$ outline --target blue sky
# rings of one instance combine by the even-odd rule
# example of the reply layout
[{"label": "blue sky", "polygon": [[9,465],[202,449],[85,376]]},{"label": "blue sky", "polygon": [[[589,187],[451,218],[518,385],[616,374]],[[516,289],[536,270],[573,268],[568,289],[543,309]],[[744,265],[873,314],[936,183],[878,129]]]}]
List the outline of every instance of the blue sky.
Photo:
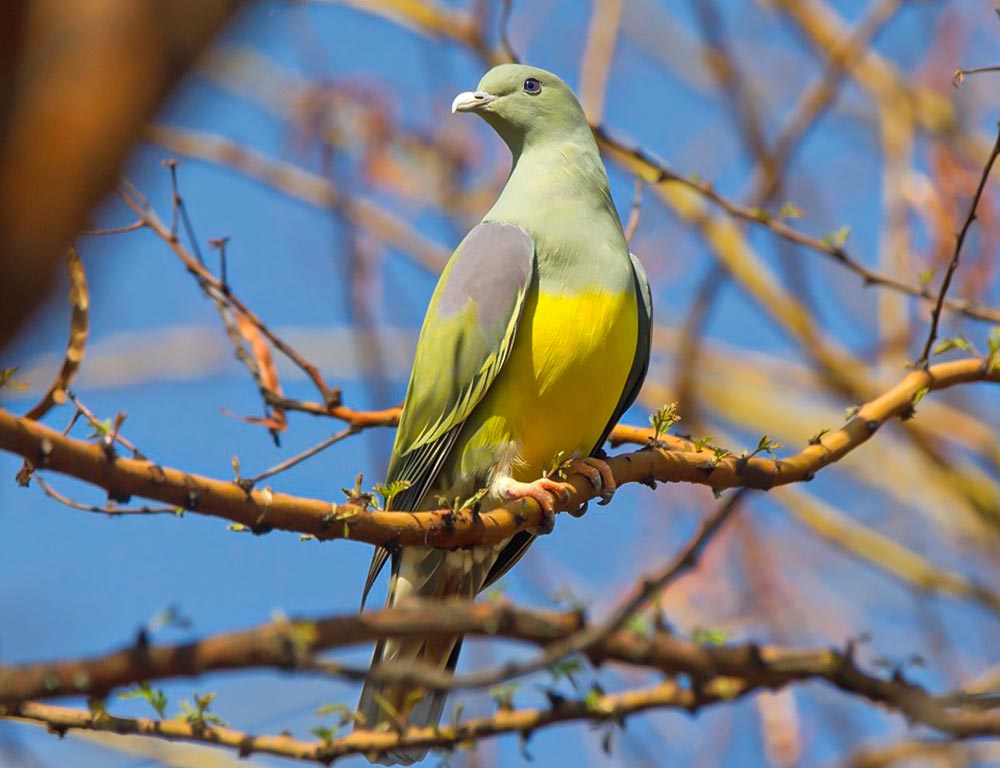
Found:
[{"label": "blue sky", "polygon": [[[8,663],[98,653],[125,643],[155,614],[172,605],[191,621],[191,629],[165,628],[155,639],[170,642],[264,622],[274,613],[318,615],[356,610],[371,550],[362,544],[302,542],[287,533],[260,537],[228,531],[224,522],[195,515],[113,519],[70,510],[12,482],[20,462],[0,455],[0,514],[5,522],[0,561],[0,658]],[[264,431],[221,413],[259,414],[259,400],[243,368],[234,360],[213,308],[161,241],[144,232],[80,241],[92,288],[91,345],[76,391],[102,417],[127,412],[123,432],[159,463],[228,478],[234,454],[251,475],[329,435],[336,424],[296,415],[277,449]],[[392,352],[379,388],[359,373],[348,333],[355,320],[345,286],[345,228],[329,214],[208,162],[181,160],[180,182],[199,240],[229,235],[229,278],[240,296],[272,325],[312,355],[354,408],[379,407],[401,400],[416,330],[436,277],[401,254],[382,248],[371,265],[376,324]],[[453,94],[476,86],[483,66],[470,54],[337,4],[265,4],[254,8],[230,28],[219,44],[253,48],[277,65],[304,76],[323,75],[378,94],[403,126],[427,133],[444,122],[474,150],[471,180],[486,180],[506,152],[484,123],[447,113]],[[772,554],[777,572],[815,586],[846,624],[775,627],[743,626],[738,619],[753,602],[752,587],[723,580],[728,567],[746,557],[746,530],[728,533],[679,597],[678,616],[731,627],[735,638],[838,644],[863,631],[873,632],[872,655],[922,649],[912,633],[926,610],[947,638],[964,638],[958,668],[971,671],[998,623],[976,607],[944,598],[918,598],[897,583],[802,533],[769,502],[752,506],[754,535],[786,542]],[[707,489],[627,487],[610,506],[579,520],[563,519],[505,582],[507,596],[526,604],[551,605],[553,592],[568,588],[599,611],[682,543],[712,499]],[[681,170],[714,180],[725,194],[740,196],[751,168],[716,91],[664,72],[649,44],[628,37],[619,43],[608,88],[606,125]],[[832,114],[801,144],[787,196],[809,212],[801,226],[818,236],[850,224],[850,244],[860,255],[876,253],[882,210],[873,132],[857,116],[869,107],[857,86],[849,83]],[[537,764],[660,765],[664,743],[678,763],[766,765],[757,704],[749,701],[690,717],[672,712],[633,720],[611,758],[597,756],[600,733],[578,724],[537,734],[528,747]],[[355,701],[356,687],[332,681],[250,672],[165,684],[172,711],[195,691],[218,690],[217,709],[235,728],[306,733],[318,704]],[[720,2],[770,131],[820,67],[791,30],[751,3],[735,10]],[[156,121],[211,132],[317,171],[317,152],[294,150],[283,121],[201,75],[187,79]],[[712,259],[695,233],[659,208],[648,192],[636,246],[655,283],[657,320],[668,328],[679,323]],[[879,38],[878,49],[906,71],[918,66],[949,11],[983,21],[969,26],[955,66],[992,63],[1000,28],[990,10],[972,3],[913,5]],[[814,685],[792,693],[796,715],[812,729],[803,734],[805,765],[834,760],[854,739],[904,734],[902,723]],[[560,72],[575,86],[590,4],[547,1],[515,4],[511,41],[531,62]],[[371,430],[280,476],[273,487],[297,494],[337,499],[359,471],[372,483],[382,477],[392,437],[389,432]],[[876,295],[814,254],[800,255],[828,331],[856,351],[870,343]],[[797,347],[738,290],[728,286],[708,325],[708,336],[732,349],[794,361]],[[28,394],[3,394],[5,407],[23,411],[43,386],[64,341],[67,311],[58,295],[0,364],[20,363],[31,375]],[[21,742],[44,765],[131,767],[156,763],[0,722],[0,736]],[[886,500],[850,478],[823,474],[811,488],[858,518],[896,530],[898,519],[885,514]],[[161,147],[142,143],[125,172],[166,219],[170,192]],[[442,216],[358,186],[450,249],[463,233]],[[923,519],[899,533],[945,564],[996,579],[988,564],[939,547]],[[689,3],[625,2],[630,30],[641,30],[643,19],[668,14],[689,39],[698,40]],[[972,83],[955,98],[987,136],[998,109],[981,85]],[[524,762],[515,738],[482,747],[506,766]],[[632,179],[612,168],[613,194],[625,219],[632,199]],[[782,262],[769,233],[753,232],[750,240],[775,269]],[[130,222],[129,211],[111,199],[97,216],[106,227]],[[82,500],[102,503],[99,493],[54,476],[55,487]],[[498,658],[488,645],[472,644],[463,654],[466,666]],[[336,176],[353,184],[358,159],[348,153],[336,161]],[[312,397],[307,381],[281,368],[288,393]],[[974,392],[983,413],[999,404],[995,393]],[[863,2],[836,3],[845,18],[857,19]],[[831,399],[814,404],[833,415],[850,404]],[[121,702],[114,711],[146,715],[141,702]],[[539,701],[538,687],[528,682],[517,703]],[[322,55],[303,56],[305,27]],[[731,423],[720,426],[749,442],[757,437]],[[370,652],[360,647],[343,656],[363,664]],[[646,407],[636,406],[628,421],[644,424]],[[865,447],[865,461],[879,461],[880,446]],[[64,409],[47,417],[58,428],[70,414]],[[934,669],[914,673],[928,684],[939,680]],[[724,754],[715,749],[721,734],[734,740]],[[984,299],[1000,304],[996,279]],[[622,680],[615,672],[600,672],[610,687]],[[660,376],[670,361],[661,355],[653,373]],[[166,353],[176,347],[190,368]],[[816,729],[827,718],[842,728]]]}]

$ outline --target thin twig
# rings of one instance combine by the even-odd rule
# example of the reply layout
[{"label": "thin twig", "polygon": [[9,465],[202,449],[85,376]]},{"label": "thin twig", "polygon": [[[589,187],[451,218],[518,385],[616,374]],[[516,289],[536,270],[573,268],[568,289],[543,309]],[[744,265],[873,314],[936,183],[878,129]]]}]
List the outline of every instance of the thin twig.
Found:
[{"label": "thin twig", "polygon": [[920,356],[914,366],[926,368],[938,333],[938,328],[942,310],[954,274],[959,264],[961,250],[968,232],[976,216],[976,211],[994,164],[1000,153],[1000,123],[998,123],[998,131],[996,140],[984,167],[974,195],[970,203],[967,215],[961,229],[956,238],[955,248],[932,311],[929,331]]},{"label": "thin twig", "polygon": [[[719,194],[711,182],[695,178],[686,178],[644,152],[608,135],[602,127],[593,129],[599,142],[607,150],[632,159],[636,166],[637,175],[652,184],[678,183],[696,192],[734,217],[764,227],[780,237],[827,256],[861,277],[866,286],[882,286],[932,302],[936,297],[926,286],[912,285],[896,278],[869,269],[850,256],[846,249],[832,238],[815,238],[789,226],[769,211],[736,203]],[[1000,322],[1000,308],[979,306],[969,301],[947,299],[944,306],[969,318],[994,323]]]},{"label": "thin twig", "polygon": [[168,158],[161,163],[169,169],[171,188],[172,207],[170,233],[174,241],[178,241],[178,220],[183,223],[190,246],[198,263],[204,266],[204,261],[197,238],[184,201],[180,193],[177,175],[178,161],[173,158]]},{"label": "thin twig", "polygon": [[106,505],[102,507],[77,501],[57,491],[40,476],[35,475],[34,479],[47,496],[70,508],[82,511],[112,516],[141,515],[168,514],[178,515],[178,508],[171,506],[152,507],[148,506],[136,507],[118,507],[109,499]]},{"label": "thin twig", "polygon": [[[86,406],[74,393],[67,391],[67,397],[77,410],[77,415],[82,415],[98,432],[102,433],[106,430],[106,426],[93,411]],[[114,443],[115,441],[129,451],[134,459],[141,460],[145,460],[146,456],[129,440],[120,434],[119,429],[113,432]],[[109,430],[108,435],[112,434]]]},{"label": "thin twig", "polygon": [[145,227],[144,221],[138,220],[130,224],[119,227],[85,230],[78,233],[82,236],[106,236],[126,233],[139,230]]},{"label": "thin twig", "polygon": [[639,176],[635,177],[633,198],[627,223],[624,233],[625,239],[628,244],[631,244],[638,227],[641,213],[644,184],[643,180]]},{"label": "thin twig", "polygon": [[509,28],[513,7],[513,0],[501,0],[501,12],[499,24],[500,34],[500,44],[503,55],[510,63],[520,63],[520,58],[513,48],[509,38]]},{"label": "thin twig", "polygon": [[67,271],[70,281],[69,300],[72,308],[69,333],[63,362],[55,378],[38,403],[25,413],[25,417],[36,420],[41,418],[56,404],[60,404],[65,401],[68,388],[75,377],[84,356],[89,332],[89,308],[90,300],[86,276],[83,264],[75,247],[71,246],[67,250]]},{"label": "thin twig", "polygon": [[952,83],[956,88],[963,83],[966,76],[974,74],[994,72],[1000,72],[1000,66],[985,66],[973,68],[960,68],[956,70],[953,76]]},{"label": "thin twig", "polygon": [[238,483],[248,489],[252,488],[261,481],[285,471],[307,459],[321,452],[327,448],[358,432],[361,428],[353,426],[349,427],[321,441],[315,445],[253,477],[240,479]]},{"label": "thin twig", "polygon": [[339,403],[340,395],[339,391],[328,386],[316,368],[298,352],[270,330],[263,320],[242,301],[230,291],[223,291],[223,284],[179,243],[164,225],[148,202],[135,186],[126,180],[119,186],[119,196],[144,222],[151,230],[167,243],[192,274],[219,293],[229,305],[255,325],[274,347],[280,351],[306,374],[320,392],[324,402],[332,404]]},{"label": "thin twig", "polygon": [[902,0],[876,0],[869,7],[861,20],[839,46],[828,58],[820,76],[804,90],[786,117],[773,146],[773,161],[771,165],[761,167],[756,174],[749,197],[756,202],[767,200],[780,182],[780,175],[810,128],[830,105],[837,93],[839,83],[858,61],[870,50],[872,41],[893,17],[902,4]]}]

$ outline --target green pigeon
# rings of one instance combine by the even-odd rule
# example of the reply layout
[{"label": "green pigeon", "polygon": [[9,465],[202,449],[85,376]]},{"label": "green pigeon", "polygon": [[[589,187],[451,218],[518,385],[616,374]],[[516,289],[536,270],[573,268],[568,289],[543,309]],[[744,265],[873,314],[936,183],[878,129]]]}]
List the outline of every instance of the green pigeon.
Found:
[{"label": "green pigeon", "polygon": [[[648,368],[652,317],[651,296],[644,269],[629,251],[598,149],[583,111],[570,88],[557,75],[528,65],[504,64],[489,70],[475,91],[458,94],[451,111],[478,114],[500,135],[514,156],[506,186],[492,208],[459,245],[441,275],[424,319],[386,482],[406,481],[408,486],[391,500],[391,511],[440,509],[442,499],[467,499],[485,489],[484,509],[517,499],[536,499],[551,524],[556,499],[566,491],[564,485],[546,476],[546,469],[566,458],[609,499],[615,484],[607,465],[595,457],[615,424],[635,400]],[[450,551],[419,546],[376,550],[362,599],[362,606],[381,567],[392,559],[387,607],[409,598],[471,598],[500,578],[520,559],[539,531],[524,531],[499,544]],[[368,679],[360,696],[358,728],[375,728],[382,723],[428,726],[439,722],[446,694]],[[376,645],[372,666],[417,664],[453,671],[462,637],[386,639]],[[409,765],[425,756],[426,748],[390,752],[380,761]]]}]

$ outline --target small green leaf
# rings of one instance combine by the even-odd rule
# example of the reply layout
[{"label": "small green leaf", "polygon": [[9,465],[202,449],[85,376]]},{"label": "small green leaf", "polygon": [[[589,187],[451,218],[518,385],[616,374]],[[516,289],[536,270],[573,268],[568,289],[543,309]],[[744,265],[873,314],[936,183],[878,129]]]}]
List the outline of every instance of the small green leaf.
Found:
[{"label": "small green leaf", "polygon": [[911,405],[916,406],[930,391],[928,387],[922,387],[915,392],[911,400]]},{"label": "small green leaf", "polygon": [[672,426],[682,419],[677,413],[677,403],[674,402],[669,404],[662,406],[651,414],[649,420],[651,425],[654,430],[653,443],[658,442],[661,436],[667,433]]},{"label": "small green leaf", "polygon": [[571,683],[574,688],[578,688],[575,676],[583,672],[584,668],[581,658],[571,657],[556,662],[548,667],[548,670],[551,675],[554,682],[558,682],[564,678]]},{"label": "small green leaf", "polygon": [[598,689],[594,688],[590,688],[584,697],[583,701],[587,711],[594,712],[598,711],[600,702],[602,697]]},{"label": "small green leaf", "polygon": [[465,500],[460,504],[459,509],[467,509],[478,510],[481,501],[489,492],[489,488],[484,488],[477,491],[470,497]]},{"label": "small green leaf", "polygon": [[103,438],[111,433],[112,427],[112,420],[109,418],[102,421],[97,421],[92,424],[93,429],[87,438],[94,439]]},{"label": "small green leaf", "polygon": [[986,361],[986,371],[991,372],[1000,368],[1000,326],[996,326],[991,332],[987,339],[988,354]]},{"label": "small green leaf", "polygon": [[728,639],[728,632],[722,628],[697,626],[691,630],[691,641],[699,645],[716,647],[724,645]]},{"label": "small green leaf", "polygon": [[332,728],[324,726],[314,726],[308,731],[328,747],[335,737],[335,732]]},{"label": "small green leaf", "polygon": [[148,682],[142,682],[135,688],[118,693],[119,700],[142,699],[148,701],[162,720],[165,716],[165,712],[167,705],[167,698],[162,689],[153,689]]},{"label": "small green leaf", "polygon": [[27,383],[14,378],[20,366],[14,366],[0,369],[0,390],[7,389],[14,391],[22,391],[28,388]]},{"label": "small green leaf", "polygon": [[823,428],[808,439],[808,444],[813,445],[817,445],[821,444],[823,436],[830,432],[830,428]]},{"label": "small green leaf", "polygon": [[850,234],[850,227],[846,225],[840,228],[834,233],[826,235],[822,240],[823,243],[838,248],[842,247],[846,242]]},{"label": "small green leaf", "polygon": [[490,688],[489,693],[490,699],[496,704],[499,709],[506,710],[512,710],[514,705],[513,698],[520,686],[516,683],[510,682],[504,684],[496,685]]},{"label": "small green leaf", "polygon": [[976,355],[976,351],[971,343],[963,335],[959,335],[953,338],[945,339],[941,340],[933,347],[932,354],[936,355],[954,349],[960,349]]},{"label": "small green leaf", "polygon": [[624,622],[623,627],[637,635],[645,637],[648,636],[650,629],[650,622],[648,617],[642,613],[638,613],[631,616]]},{"label": "small green leaf", "polygon": [[387,509],[389,508],[394,497],[411,486],[411,481],[402,479],[383,484],[375,484],[374,491],[382,497],[383,503],[382,508]]},{"label": "small green leaf", "polygon": [[777,214],[778,218],[784,220],[801,218],[804,214],[803,210],[793,203],[788,200],[781,205]]},{"label": "small green leaf", "polygon": [[180,705],[182,712],[177,718],[199,727],[214,725],[223,727],[227,725],[219,716],[210,711],[210,707],[216,696],[215,692],[201,695],[195,692],[193,698],[193,703],[181,700]]}]

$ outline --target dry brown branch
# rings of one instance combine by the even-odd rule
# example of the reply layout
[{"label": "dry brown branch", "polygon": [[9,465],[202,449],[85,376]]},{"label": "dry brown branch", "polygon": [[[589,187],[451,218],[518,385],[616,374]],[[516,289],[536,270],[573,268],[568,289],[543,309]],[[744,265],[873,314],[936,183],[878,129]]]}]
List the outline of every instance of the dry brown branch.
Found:
[{"label": "dry brown branch", "polygon": [[973,706],[953,706],[904,679],[898,671],[886,679],[866,673],[855,663],[853,643],[843,651],[828,649],[790,649],[755,645],[703,646],[658,629],[648,635],[630,630],[616,630],[590,651],[589,657],[596,665],[611,661],[654,668],[669,676],[685,675],[691,684],[669,679],[651,689],[557,701],[550,709],[532,710],[502,709],[494,715],[439,728],[407,729],[399,733],[363,731],[321,742],[279,741],[182,721],[117,718],[103,711],[85,713],[23,700],[22,694],[35,692],[48,697],[88,691],[94,695],[137,680],[199,674],[210,670],[270,666],[288,670],[319,649],[367,641],[374,637],[459,632],[517,639],[542,645],[580,630],[580,615],[519,609],[503,606],[454,602],[403,608],[365,615],[267,625],[247,632],[221,635],[185,646],[136,646],[102,658],[0,670],[0,711],[3,717],[26,719],[63,729],[74,727],[198,740],[239,749],[244,756],[256,751],[323,762],[349,754],[377,752],[402,745],[450,746],[466,740],[508,732],[527,732],[550,723],[571,720],[620,721],[625,715],[651,708],[682,708],[690,711],[766,688],[779,688],[816,678],[943,732],[962,737],[1000,733],[1000,713]]},{"label": "dry brown branch", "polygon": [[238,750],[240,755],[267,754],[298,760],[328,764],[348,755],[373,755],[402,747],[431,747],[456,748],[473,741],[507,733],[530,734],[533,730],[557,723],[577,721],[618,722],[626,716],[651,709],[668,707],[691,711],[701,706],[731,699],[743,693],[738,684],[725,679],[720,683],[711,680],[698,695],[669,680],[651,689],[601,695],[584,700],[567,700],[552,709],[505,709],[490,717],[471,719],[457,725],[422,729],[410,728],[400,733],[361,731],[327,741],[304,741],[285,735],[257,736],[227,728],[195,725],[179,720],[155,720],[147,718],[125,718],[33,702],[0,709],[0,717],[41,725],[52,731],[61,732],[74,728],[128,734],[139,734],[227,747]]},{"label": "dry brown branch", "polygon": [[[71,392],[67,392],[67,396],[76,410],[74,417],[74,422],[79,416],[83,416],[98,434],[102,434],[106,445],[111,448],[115,444],[120,445],[131,452],[134,459],[145,459],[144,454],[137,448],[135,444],[121,434],[120,429],[106,432],[106,424],[102,423],[98,416],[75,395]],[[68,434],[69,428],[62,433]]]},{"label": "dry brown branch", "polygon": [[[69,475],[107,490],[115,501],[139,496],[242,524],[259,533],[277,529],[314,535],[321,539],[349,538],[373,544],[426,545],[438,547],[457,547],[503,541],[517,531],[540,526],[543,514],[534,502],[511,503],[484,513],[466,509],[403,513],[366,510],[351,504],[340,505],[263,490],[244,491],[237,483],[222,481],[140,460],[110,457],[101,446],[69,438],[40,424],[0,410],[0,449],[22,456],[36,468]],[[609,464],[619,485],[632,482],[684,482],[706,485],[716,490],[740,487],[763,489],[807,480],[871,438],[885,422],[893,418],[913,416],[915,403],[927,392],[976,381],[1000,382],[1000,369],[986,370],[986,361],[976,357],[939,364],[910,373],[893,388],[860,408],[843,427],[827,434],[791,457],[774,460],[756,456],[721,455],[709,448],[676,450],[652,447],[611,458]],[[584,477],[574,473],[566,479],[574,490],[559,510],[576,510],[596,494]]]},{"label": "dry brown branch", "polygon": [[179,508],[173,507],[154,507],[146,506],[129,508],[117,506],[110,500],[102,507],[77,501],[56,490],[41,477],[33,476],[34,480],[48,497],[72,509],[110,516],[163,514],[177,514]]},{"label": "dry brown branch", "polygon": [[770,165],[759,163],[752,186],[751,200],[768,200],[776,190],[791,158],[802,139],[836,97],[841,80],[870,49],[873,40],[895,15],[902,4],[902,0],[875,0],[867,10],[862,19],[830,55],[819,78],[804,90],[785,118],[774,144],[774,157]]},{"label": "dry brown branch", "polygon": [[75,376],[84,356],[89,330],[89,295],[85,271],[77,250],[71,246],[67,251],[67,270],[70,282],[69,301],[72,309],[71,314],[69,334],[63,362],[55,379],[38,402],[25,414],[26,418],[38,420],[43,417],[54,405],[63,403],[67,395],[67,391]]},{"label": "dry brown branch", "polygon": [[338,432],[297,454],[254,476],[247,478],[238,478],[236,482],[246,489],[252,488],[264,480],[281,473],[321,452],[331,446],[358,432],[360,428],[351,426]]},{"label": "dry brown branch", "polygon": [[332,405],[339,403],[340,393],[327,385],[318,370],[306,359],[282,339],[273,333],[258,315],[251,310],[182,245],[172,230],[167,228],[152,209],[149,204],[133,185],[125,181],[119,188],[119,196],[155,235],[164,241],[181,260],[189,272],[197,278],[200,284],[208,288],[235,312],[254,325],[272,345],[303,371],[316,387],[325,403]]},{"label": "dry brown branch", "polygon": [[[677,183],[704,197],[733,217],[767,228],[782,238],[827,256],[859,276],[866,286],[881,286],[933,303],[937,296],[926,286],[912,284],[898,278],[869,269],[850,255],[844,247],[831,238],[816,238],[798,231],[764,209],[734,202],[718,193],[710,182],[685,176],[671,170],[639,149],[628,146],[610,135],[604,126],[594,124],[593,129],[602,149],[626,170],[654,185]],[[785,144],[789,150],[835,94],[834,87],[842,73],[849,72],[860,42],[870,39],[894,13],[898,0],[884,0],[875,6],[855,32],[855,37],[825,9],[816,12],[824,21],[815,22],[793,3],[782,0],[781,6],[798,23],[804,24],[817,45],[828,51],[831,64],[817,85],[805,94],[797,113],[802,113],[786,130]],[[441,28],[448,23],[447,12],[434,6],[425,12],[409,7],[380,8],[376,5],[365,10],[403,23],[409,28],[424,34],[441,34]],[[916,109],[916,117],[928,130],[939,132],[953,125],[952,107],[937,95],[924,89],[917,89],[913,97],[924,110]],[[901,89],[896,75],[870,48],[865,50],[855,74],[863,84],[876,89]],[[964,316],[989,322],[1000,322],[1000,308],[980,306],[971,301],[946,299],[944,306]],[[466,34],[449,35],[458,43],[466,42]],[[484,64],[498,63],[493,57],[486,57]],[[863,81],[868,73],[875,82]],[[488,49],[472,46],[474,50],[481,52]]]},{"label": "dry brown branch", "polygon": [[6,37],[0,59],[0,213],[0,342],[2,349],[47,293],[63,252],[93,207],[115,183],[117,174],[141,128],[201,50],[241,3],[237,0],[186,1],[167,4],[152,13],[148,7],[125,0],[108,0],[67,5],[51,0],[5,4],[0,19]]},{"label": "dry brown branch", "polygon": [[[766,210],[733,202],[718,193],[709,181],[685,178],[642,151],[608,135],[603,128],[597,127],[595,133],[601,146],[618,164],[638,177],[653,185],[679,184],[699,194],[735,218],[765,227],[783,239],[806,247],[830,258],[861,278],[866,286],[880,286],[931,302],[936,301],[936,295],[927,286],[911,284],[897,278],[869,269],[850,255],[846,249],[833,238],[816,238],[794,229]],[[1000,322],[1000,308],[982,306],[967,300],[946,299],[944,306],[950,310],[969,318],[994,323]]]},{"label": "dry brown branch", "polygon": [[588,28],[587,39],[581,61],[580,80],[580,102],[589,121],[598,124],[603,116],[607,82],[618,38],[623,4],[622,0],[598,0],[594,4]]},{"label": "dry brown branch", "polygon": [[349,196],[334,186],[330,180],[287,163],[274,160],[224,138],[204,133],[160,125],[147,128],[147,138],[173,152],[226,166],[299,199],[321,208],[339,210],[348,222],[362,228],[379,241],[398,249],[435,274],[441,270],[450,255],[450,251],[417,232],[404,220],[364,198]]}]

